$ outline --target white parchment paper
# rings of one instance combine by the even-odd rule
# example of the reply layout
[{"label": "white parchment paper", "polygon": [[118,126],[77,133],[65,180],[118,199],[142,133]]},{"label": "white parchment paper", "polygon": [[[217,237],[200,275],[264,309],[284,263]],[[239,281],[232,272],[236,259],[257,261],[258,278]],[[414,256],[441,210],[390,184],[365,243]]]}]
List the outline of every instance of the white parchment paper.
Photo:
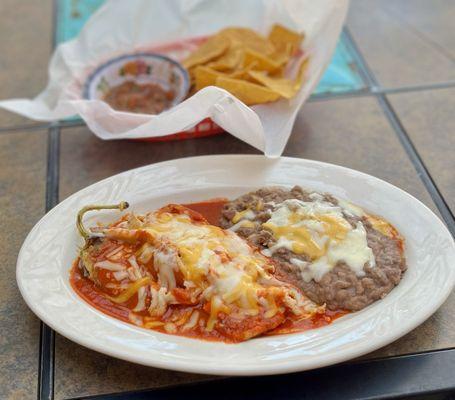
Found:
[{"label": "white parchment paper", "polygon": [[[52,57],[49,68],[49,81],[46,89],[33,100],[17,99],[0,101],[0,107],[35,120],[46,121],[57,120],[78,114],[95,134],[102,139],[130,139],[163,136],[186,130],[208,117],[233,135],[271,156],[280,156],[291,132],[297,112],[316,86],[334,51],[348,7],[349,0],[117,0],[109,0],[89,20],[78,37],[59,46]],[[304,31],[305,38],[302,48],[310,57],[306,80],[299,93],[292,99],[249,107],[223,89],[212,87],[207,87],[173,108],[156,116],[115,111],[103,101],[82,99],[82,87],[89,74],[102,62],[112,57],[168,42],[211,34],[227,26],[240,26],[249,27],[266,35],[273,23],[279,23],[297,31]]]}]

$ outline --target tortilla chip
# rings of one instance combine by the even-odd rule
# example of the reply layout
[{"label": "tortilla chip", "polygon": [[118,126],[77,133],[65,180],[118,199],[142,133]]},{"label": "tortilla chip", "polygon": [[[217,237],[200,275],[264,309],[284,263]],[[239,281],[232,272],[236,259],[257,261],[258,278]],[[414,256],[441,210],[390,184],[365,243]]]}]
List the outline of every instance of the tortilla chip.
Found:
[{"label": "tortilla chip", "polygon": [[263,85],[268,88],[272,91],[287,99],[294,97],[300,89],[303,83],[304,74],[306,70],[307,63],[305,59],[300,66],[296,78],[293,80],[285,78],[279,78],[267,76],[264,72],[252,70],[247,73],[257,82]]},{"label": "tortilla chip", "polygon": [[227,51],[229,46],[229,42],[219,35],[216,35],[211,37],[192,53],[182,62],[183,66],[189,69],[195,66],[206,63],[220,56]]},{"label": "tortilla chip", "polygon": [[212,86],[216,84],[217,78],[225,76],[226,75],[219,72],[208,67],[203,66],[199,66],[194,69],[195,84],[196,91],[208,86]]},{"label": "tortilla chip", "polygon": [[216,81],[216,86],[225,89],[247,105],[251,105],[265,103],[275,101],[280,97],[276,92],[264,87],[253,83],[227,77],[218,77]]},{"label": "tortilla chip", "polygon": [[235,70],[241,64],[243,56],[243,50],[240,46],[236,46],[231,44],[227,51],[220,57],[206,65],[211,68],[218,71],[226,71]]},{"label": "tortilla chip", "polygon": [[295,55],[298,49],[300,48],[304,35],[291,30],[279,24],[275,24],[269,34],[268,38],[271,43],[275,46],[277,52],[282,54],[286,54],[289,56]]},{"label": "tortilla chip", "polygon": [[285,64],[275,71],[272,72],[268,74],[269,77],[276,78],[284,78],[285,76],[285,68],[288,66]]},{"label": "tortilla chip", "polygon": [[235,70],[235,71],[229,74],[229,77],[237,79],[240,79],[248,81],[254,81],[250,76],[248,73],[251,70],[256,68],[257,62],[253,62],[244,68]]},{"label": "tortilla chip", "polygon": [[276,71],[283,64],[274,60],[262,54],[251,49],[246,49],[244,54],[243,63],[243,67],[245,68],[254,63],[255,65],[255,69],[270,72]]},{"label": "tortilla chip", "polygon": [[299,66],[295,79],[289,79],[285,77],[290,69],[295,71],[295,59],[291,57],[297,53],[304,36],[279,25],[274,25],[267,39],[252,29],[234,27],[224,29],[211,37],[186,59],[182,64],[188,69],[191,82],[191,93],[213,85],[227,90],[248,105],[265,103],[277,100],[281,97],[289,99],[297,94],[302,84],[307,61]]},{"label": "tortilla chip", "polygon": [[237,43],[243,47],[252,49],[258,52],[266,54],[266,55],[271,54],[276,50],[273,44],[269,40],[253,30],[248,28],[238,28],[227,28],[220,31],[218,35],[219,35],[225,38],[229,38],[232,44]]},{"label": "tortilla chip", "polygon": [[267,76],[264,72],[260,71],[253,70],[249,71],[249,75],[258,83],[268,88],[272,91],[287,99],[293,98],[299,89],[293,80],[285,78],[274,78]]}]

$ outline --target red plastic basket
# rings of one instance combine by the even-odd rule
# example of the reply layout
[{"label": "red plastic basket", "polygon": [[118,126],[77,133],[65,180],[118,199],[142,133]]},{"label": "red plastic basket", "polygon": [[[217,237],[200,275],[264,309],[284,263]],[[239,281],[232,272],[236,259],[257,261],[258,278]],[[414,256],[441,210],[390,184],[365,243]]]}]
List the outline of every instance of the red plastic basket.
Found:
[{"label": "red plastic basket", "polygon": [[188,130],[170,135],[158,137],[151,138],[137,139],[135,140],[141,141],[154,142],[169,141],[187,139],[198,138],[216,135],[225,131],[220,127],[209,118],[206,118],[200,122],[192,128]]}]

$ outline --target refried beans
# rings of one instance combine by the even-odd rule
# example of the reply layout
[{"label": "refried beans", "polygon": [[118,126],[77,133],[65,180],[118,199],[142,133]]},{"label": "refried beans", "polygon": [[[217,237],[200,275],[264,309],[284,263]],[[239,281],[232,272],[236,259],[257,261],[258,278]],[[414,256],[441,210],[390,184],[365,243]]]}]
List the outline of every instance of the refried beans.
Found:
[{"label": "refried beans", "polygon": [[[325,304],[331,310],[344,310],[357,311],[386,296],[400,281],[406,268],[404,253],[403,240],[393,226],[379,217],[370,215],[359,208],[330,195],[303,190],[300,186],[296,186],[290,190],[276,187],[268,187],[251,192],[225,204],[221,214],[220,227],[233,229],[240,235],[259,247],[265,253],[277,261],[277,271],[281,279],[287,280],[299,286],[309,298],[319,304]],[[361,263],[356,269],[352,267],[358,260],[354,259],[338,257],[331,267],[322,273],[316,269],[325,255],[316,252],[333,245],[327,242],[302,249],[290,247],[288,239],[309,231],[293,228],[292,235],[286,238],[281,233],[287,229],[273,225],[271,221],[280,221],[283,204],[289,204],[289,207],[303,207],[312,210],[317,206],[324,208],[330,212],[319,220],[303,219],[294,226],[315,226],[315,229],[338,218],[337,230],[331,224],[330,231],[333,237],[362,236],[364,245],[361,254],[370,258],[370,262]],[[335,255],[341,251],[335,246]],[[308,272],[310,267],[313,275]]]}]

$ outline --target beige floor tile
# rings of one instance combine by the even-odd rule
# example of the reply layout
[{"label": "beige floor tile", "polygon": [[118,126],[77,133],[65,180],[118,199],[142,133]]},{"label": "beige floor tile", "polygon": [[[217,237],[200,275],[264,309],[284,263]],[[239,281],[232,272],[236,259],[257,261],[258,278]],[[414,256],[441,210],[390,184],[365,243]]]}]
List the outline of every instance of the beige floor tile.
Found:
[{"label": "beige floor tile", "polygon": [[353,0],[351,5],[347,21],[347,25],[365,58],[380,84],[385,87],[416,85],[455,80],[455,36],[453,32],[453,23],[455,16],[455,3],[449,0],[438,0],[434,1],[418,0],[414,1],[404,0]]},{"label": "beige floor tile", "polygon": [[455,106],[455,88],[430,91],[423,91],[416,93],[407,93],[390,95],[389,98],[407,132],[450,208],[455,214],[455,116],[454,112]]},{"label": "beige floor tile", "polygon": [[1,276],[0,285],[0,370],[0,399],[36,399],[38,371],[39,339],[39,321],[28,308],[22,299],[17,286],[15,277],[16,261],[20,247],[28,232],[44,213],[46,153],[46,132],[36,132],[30,133],[22,133],[0,134],[0,229],[2,233],[2,245],[0,249],[0,272]]},{"label": "beige floor tile", "polygon": [[[52,27],[52,0],[1,0],[0,8],[0,99],[15,98],[31,98],[35,96],[45,87],[47,80],[47,70],[49,58],[51,53]],[[23,117],[0,109],[0,127],[8,127],[19,124],[27,124],[38,123]]]}]

